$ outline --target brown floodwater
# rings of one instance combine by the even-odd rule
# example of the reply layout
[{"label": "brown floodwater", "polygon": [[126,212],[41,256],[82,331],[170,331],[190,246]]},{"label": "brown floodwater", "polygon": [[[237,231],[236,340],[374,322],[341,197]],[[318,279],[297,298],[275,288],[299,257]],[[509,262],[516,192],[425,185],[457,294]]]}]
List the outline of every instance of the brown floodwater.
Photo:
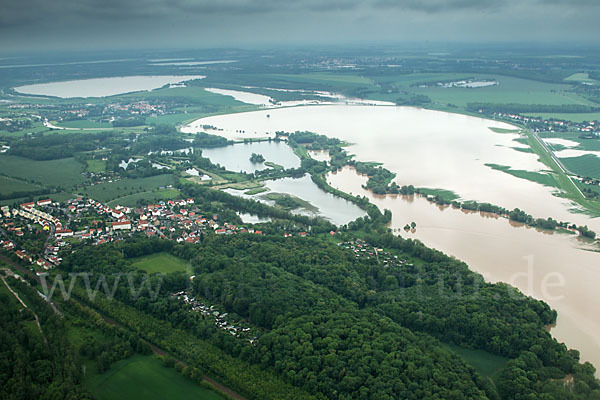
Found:
[{"label": "brown floodwater", "polygon": [[[359,161],[376,161],[397,174],[395,181],[400,185],[453,190],[461,199],[487,202],[510,209],[518,207],[537,217],[549,217],[588,226],[595,231],[600,231],[600,220],[575,211],[576,206],[564,198],[555,196],[555,189],[490,168],[487,164],[496,164],[530,172],[547,173],[535,154],[514,150],[527,147],[517,141],[518,133],[496,133],[489,128],[513,128],[507,124],[468,116],[408,107],[322,105],[275,109],[202,118],[181,129],[190,132],[202,130],[202,125],[213,125],[220,129],[214,133],[231,139],[273,137],[276,131],[290,132],[307,130],[353,143],[347,149]],[[600,274],[600,253],[591,251],[591,245],[574,235],[545,232],[509,221],[496,215],[436,206],[420,196],[376,196],[360,187],[367,179],[346,168],[328,177],[332,186],[349,193],[368,196],[378,207],[390,209],[393,214],[391,228],[404,237],[413,238],[466,262],[472,270],[482,274],[490,282],[508,282],[525,293],[545,301],[559,313],[557,324],[551,331],[554,337],[581,352],[582,359],[600,365],[600,297],[596,295]],[[413,221],[418,225],[414,231],[405,232],[402,228]]]},{"label": "brown floodwater", "polygon": [[[346,167],[336,173],[329,174],[328,181],[334,187],[349,193],[367,196],[372,202],[382,209],[388,208],[393,212],[390,228],[403,237],[421,240],[425,244],[466,262],[471,269],[481,274],[490,282],[507,282],[529,295],[545,301],[558,312],[558,321],[551,333],[558,340],[566,343],[568,347],[580,350],[582,359],[600,367],[600,298],[597,294],[600,280],[600,254],[592,251],[590,243],[570,234],[561,234],[538,230],[495,215],[435,205],[421,196],[375,195],[361,187],[367,180],[350,167]],[[414,221],[417,225],[415,230],[405,231],[402,227]]]}]

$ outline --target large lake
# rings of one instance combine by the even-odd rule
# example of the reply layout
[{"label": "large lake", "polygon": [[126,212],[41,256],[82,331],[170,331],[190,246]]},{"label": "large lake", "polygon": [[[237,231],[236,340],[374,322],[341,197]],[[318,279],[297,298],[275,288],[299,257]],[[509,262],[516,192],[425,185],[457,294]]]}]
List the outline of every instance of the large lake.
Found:
[{"label": "large lake", "polygon": [[74,98],[103,97],[126,93],[141,91],[148,91],[162,87],[167,84],[175,84],[186,81],[196,79],[201,79],[205,76],[195,75],[187,76],[135,76],[104,78],[100,78],[54,82],[22,86],[13,88],[19,93],[57,97],[64,98]]},{"label": "large lake", "polygon": [[[545,168],[534,154],[515,150],[522,147],[517,133],[496,133],[489,128],[512,129],[508,124],[461,115],[406,107],[323,105],[268,110],[204,118],[186,127],[186,131],[200,130],[199,125],[208,124],[224,130],[217,133],[232,139],[270,137],[277,131],[308,130],[354,143],[347,149],[360,161],[378,161],[397,174],[396,183],[452,190],[465,200],[485,201],[511,209],[518,207],[537,217],[550,217],[586,225],[600,232],[600,219],[573,212],[575,206],[565,199],[553,195],[554,189],[489,168],[486,163],[504,165],[521,170],[544,172]],[[600,366],[600,299],[597,295],[597,284],[600,280],[600,254],[592,251],[574,236],[548,233],[511,223],[505,219],[436,206],[419,197],[375,196],[360,187],[365,179],[348,168],[328,177],[332,185],[349,193],[367,195],[378,207],[391,209],[393,213],[392,227],[401,235],[419,239],[427,245],[459,258],[490,281],[510,282],[524,292],[546,301],[559,312],[558,324],[551,332],[557,339],[581,351],[582,358]],[[400,228],[414,220],[417,224],[416,232],[406,233]],[[556,283],[560,286],[542,290],[542,282]]]}]

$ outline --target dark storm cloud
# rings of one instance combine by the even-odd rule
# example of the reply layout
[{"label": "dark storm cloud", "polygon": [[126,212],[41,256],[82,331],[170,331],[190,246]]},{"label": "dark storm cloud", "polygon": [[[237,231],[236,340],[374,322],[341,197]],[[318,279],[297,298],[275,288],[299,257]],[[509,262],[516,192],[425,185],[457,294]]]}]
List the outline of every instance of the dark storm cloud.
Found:
[{"label": "dark storm cloud", "polygon": [[450,11],[478,10],[494,10],[507,7],[510,1],[484,0],[427,0],[423,1],[417,0],[375,0],[373,4],[377,7],[388,8],[396,8],[408,10],[419,11],[429,13],[446,13]]},{"label": "dark storm cloud", "polygon": [[[428,12],[445,12],[451,10],[480,9],[492,9],[500,7],[508,2],[493,0],[335,0],[328,1],[318,0],[154,0],[139,0],[135,1],[115,0],[4,0],[2,13],[0,13],[0,25],[10,25],[50,18],[54,18],[57,22],[84,17],[99,20],[110,18],[118,20],[144,18],[179,17],[190,13],[209,15],[213,14],[234,15],[304,11],[326,12],[330,11],[351,10],[359,7],[368,8],[395,8]],[[558,0],[544,0],[549,2]]]},{"label": "dark storm cloud", "polygon": [[567,40],[578,37],[587,39],[599,36],[600,0],[295,0],[0,0],[0,48],[18,47],[19,43],[40,45],[44,43],[65,44],[81,42],[112,45],[116,43],[125,45],[126,39],[135,45],[146,43],[152,46],[157,39],[167,44],[171,41],[202,40],[225,44],[243,41],[255,43],[277,39],[285,40],[380,40],[395,37],[411,40],[469,40],[473,38],[499,40],[516,40],[533,37],[553,39],[563,37]]}]

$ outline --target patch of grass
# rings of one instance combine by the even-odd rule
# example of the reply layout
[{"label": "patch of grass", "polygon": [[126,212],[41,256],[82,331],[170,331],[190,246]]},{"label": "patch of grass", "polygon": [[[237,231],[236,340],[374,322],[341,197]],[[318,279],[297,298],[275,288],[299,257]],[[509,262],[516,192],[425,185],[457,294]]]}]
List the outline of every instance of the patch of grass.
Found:
[{"label": "patch of grass", "polygon": [[566,168],[571,172],[582,176],[594,178],[600,178],[600,158],[594,155],[590,154],[586,154],[579,157],[575,157],[563,158],[560,159]]},{"label": "patch of grass", "polygon": [[497,133],[518,133],[521,131],[518,129],[508,129],[504,128],[490,127],[489,129]]},{"label": "patch of grass", "polygon": [[418,189],[422,194],[434,196],[439,196],[443,199],[447,201],[452,201],[459,200],[460,198],[457,194],[452,191],[441,189],[420,188]]},{"label": "patch of grass", "polygon": [[129,179],[124,179],[108,183],[104,183],[92,186],[89,186],[84,189],[84,194],[98,201],[105,202],[140,193],[147,193],[169,185],[173,183],[172,175],[168,174],[159,175],[145,178]]},{"label": "patch of grass", "polygon": [[145,203],[153,203],[162,200],[168,200],[178,198],[180,194],[179,190],[175,189],[160,189],[154,191],[142,192],[124,196],[114,199],[107,203],[108,206],[112,207],[116,205],[120,205],[130,207],[135,207],[141,199]]},{"label": "patch of grass", "polygon": [[283,74],[277,74],[271,75],[276,79],[291,82],[323,85],[344,86],[358,86],[371,85],[374,83],[371,79],[357,75],[348,74],[324,73],[309,73],[307,74],[297,74],[293,75]]},{"label": "patch of grass", "polygon": [[593,79],[589,78],[589,74],[587,73],[574,73],[563,80],[568,81],[583,82],[590,83],[594,83],[597,82]]},{"label": "patch of grass", "polygon": [[45,186],[54,186],[69,187],[84,182],[84,178],[81,173],[84,166],[73,158],[68,158],[55,160],[41,161],[31,160],[26,158],[8,155],[0,155],[0,173],[21,179],[38,183]]},{"label": "patch of grass", "polygon": [[501,371],[509,360],[508,358],[492,354],[486,351],[470,349],[450,344],[442,344],[452,351],[460,356],[478,372],[481,376],[489,378],[495,381]]},{"label": "patch of grass", "polygon": [[270,161],[265,161],[264,164],[265,165],[272,168],[276,170],[283,170],[284,168],[284,167],[280,165]]},{"label": "patch of grass", "polygon": [[269,189],[265,187],[259,187],[245,191],[244,194],[249,195],[254,195],[265,192],[269,191]]},{"label": "patch of grass", "polygon": [[73,128],[92,129],[101,129],[105,128],[108,129],[112,129],[112,124],[108,122],[99,122],[87,119],[83,119],[81,120],[63,121],[55,123],[54,125],[61,127]]},{"label": "patch of grass", "polygon": [[133,260],[133,266],[137,268],[145,271],[148,273],[153,273],[157,272],[164,273],[176,272],[178,271],[191,273],[192,272],[190,264],[183,260],[167,253],[158,253],[134,259]]},{"label": "patch of grass", "polygon": [[523,170],[515,170],[510,167],[491,163],[487,163],[483,164],[495,170],[501,171],[522,179],[524,179],[538,183],[543,185],[552,187],[559,188],[559,186],[555,178],[552,174],[546,173],[535,172]]},{"label": "patch of grass", "polygon": [[136,356],[117,362],[105,373],[96,377],[85,384],[97,400],[141,399],[148,400],[161,400],[165,399],[174,400],[194,399],[205,400],[223,400],[220,395],[195,383],[172,369],[164,367],[160,361],[150,356]]},{"label": "patch of grass", "polygon": [[274,201],[276,205],[284,209],[291,210],[301,208],[311,211],[316,211],[319,209],[313,205],[309,202],[295,196],[285,193],[269,193],[262,196],[265,198]]},{"label": "patch of grass", "polygon": [[106,168],[106,161],[100,160],[95,160],[89,159],[91,160],[87,160],[87,171],[95,173],[104,172]]}]

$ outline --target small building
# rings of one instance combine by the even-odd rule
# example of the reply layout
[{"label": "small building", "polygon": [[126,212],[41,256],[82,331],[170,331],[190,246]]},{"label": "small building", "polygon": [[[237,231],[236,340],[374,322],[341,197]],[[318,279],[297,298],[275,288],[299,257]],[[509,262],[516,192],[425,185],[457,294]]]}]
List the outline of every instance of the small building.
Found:
[{"label": "small building", "polygon": [[131,222],[129,221],[122,221],[118,222],[113,222],[112,225],[113,230],[130,230],[131,228]]},{"label": "small building", "polygon": [[66,230],[58,230],[55,232],[55,236],[58,238],[70,237],[73,236],[73,231],[69,229],[64,229]]}]

